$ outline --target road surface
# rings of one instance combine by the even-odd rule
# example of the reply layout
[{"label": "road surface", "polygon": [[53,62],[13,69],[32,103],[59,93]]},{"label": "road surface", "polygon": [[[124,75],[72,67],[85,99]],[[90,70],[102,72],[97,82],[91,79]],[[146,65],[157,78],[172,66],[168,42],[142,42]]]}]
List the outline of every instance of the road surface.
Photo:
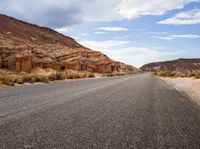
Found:
[{"label": "road surface", "polygon": [[68,148],[74,148],[78,149],[87,148],[96,148],[100,149],[113,148],[151,148],[153,149],[158,148],[165,149],[163,148],[200,149],[200,112],[199,107],[192,103],[185,97],[169,86],[149,73],[140,75],[121,77],[81,80],[41,85],[24,86],[20,87],[3,89],[0,90],[0,148]]}]

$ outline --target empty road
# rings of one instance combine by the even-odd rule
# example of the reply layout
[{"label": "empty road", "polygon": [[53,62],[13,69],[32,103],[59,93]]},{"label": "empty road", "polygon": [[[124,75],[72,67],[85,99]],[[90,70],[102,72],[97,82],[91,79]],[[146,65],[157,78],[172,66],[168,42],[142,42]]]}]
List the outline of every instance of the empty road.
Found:
[{"label": "empty road", "polygon": [[0,89],[0,149],[19,148],[68,148],[72,149],[95,148],[101,149],[120,148],[137,148],[141,149],[148,148],[152,149],[161,148],[200,149],[200,112],[199,107],[192,103],[184,96],[159,79],[149,73],[140,75],[121,77],[106,78],[70,81],[59,83],[55,83],[39,85],[25,86],[12,88]]}]

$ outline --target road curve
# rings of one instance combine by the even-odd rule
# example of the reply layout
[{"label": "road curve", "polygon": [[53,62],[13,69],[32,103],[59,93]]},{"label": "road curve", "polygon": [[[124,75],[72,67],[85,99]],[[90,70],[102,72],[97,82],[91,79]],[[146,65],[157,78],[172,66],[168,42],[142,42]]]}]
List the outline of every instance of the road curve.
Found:
[{"label": "road curve", "polygon": [[68,148],[100,148],[104,149],[109,148],[151,148],[153,149],[158,148],[165,149],[163,148],[199,149],[200,145],[200,111],[198,107],[192,103],[184,96],[166,84],[149,73],[140,75],[121,77],[94,79],[72,81],[42,85],[25,86],[13,88],[1,89],[0,92],[0,148]]}]

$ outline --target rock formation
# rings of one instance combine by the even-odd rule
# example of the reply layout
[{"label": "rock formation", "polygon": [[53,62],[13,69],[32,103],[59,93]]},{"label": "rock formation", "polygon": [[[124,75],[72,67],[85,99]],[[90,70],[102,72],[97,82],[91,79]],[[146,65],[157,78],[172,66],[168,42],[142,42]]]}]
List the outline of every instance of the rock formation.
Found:
[{"label": "rock formation", "polygon": [[10,70],[18,71],[31,72],[33,68],[39,67],[42,68],[51,68],[60,71],[68,70],[68,69],[80,71],[86,71],[102,73],[107,72],[138,72],[139,70],[132,66],[117,62],[109,58],[105,55],[100,52],[92,50],[81,45],[71,38],[63,35],[51,29],[27,23],[4,15],[0,15],[0,69],[2,68]]},{"label": "rock formation", "polygon": [[153,72],[160,71],[168,71],[172,72],[185,74],[188,75],[194,73],[196,73],[200,71],[200,59],[180,59],[176,60],[170,61],[159,62],[147,64],[141,67],[142,70],[145,71],[149,71]]}]

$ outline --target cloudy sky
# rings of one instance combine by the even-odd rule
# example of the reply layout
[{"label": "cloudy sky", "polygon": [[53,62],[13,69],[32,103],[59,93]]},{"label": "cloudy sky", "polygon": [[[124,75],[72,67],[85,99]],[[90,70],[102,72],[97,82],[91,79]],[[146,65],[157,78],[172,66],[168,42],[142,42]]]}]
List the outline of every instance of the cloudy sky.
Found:
[{"label": "cloudy sky", "polygon": [[66,35],[73,37],[82,44],[95,50],[102,51],[112,58],[139,67],[144,64],[152,61],[169,60],[179,58],[191,58],[200,57],[200,0],[58,0],[54,1],[50,0],[0,0],[0,13],[9,15],[38,25],[50,27]]}]

